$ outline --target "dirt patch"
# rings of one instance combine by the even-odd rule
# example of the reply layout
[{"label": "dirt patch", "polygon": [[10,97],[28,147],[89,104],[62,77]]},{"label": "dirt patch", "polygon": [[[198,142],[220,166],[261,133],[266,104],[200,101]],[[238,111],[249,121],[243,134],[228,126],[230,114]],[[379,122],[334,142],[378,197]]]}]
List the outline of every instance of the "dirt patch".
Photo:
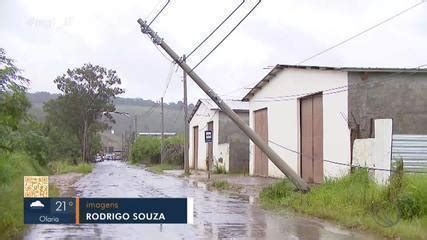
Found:
[{"label": "dirt patch", "polygon": [[75,195],[74,183],[75,183],[85,174],[79,173],[65,173],[67,174],[54,175],[49,177],[49,181],[53,184],[59,189],[61,198],[62,197],[70,197]]}]

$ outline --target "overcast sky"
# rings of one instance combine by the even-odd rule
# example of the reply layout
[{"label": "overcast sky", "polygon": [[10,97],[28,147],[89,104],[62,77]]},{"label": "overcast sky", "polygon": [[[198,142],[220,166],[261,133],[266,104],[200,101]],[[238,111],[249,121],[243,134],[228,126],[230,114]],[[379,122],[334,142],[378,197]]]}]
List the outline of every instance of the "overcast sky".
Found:
[{"label": "overcast sky", "polygon": [[[171,65],[159,52],[147,36],[142,34],[136,20],[152,17],[166,0],[132,0],[128,1],[84,0],[63,1],[53,0],[0,0],[0,44],[24,71],[24,75],[31,79],[30,92],[41,91],[58,92],[52,80],[68,68],[78,67],[88,62],[117,70],[126,93],[121,96],[158,100],[163,92]],[[251,86],[258,81],[269,71],[266,67],[277,64],[293,64],[385,19],[419,1],[328,0],[264,0],[253,13],[196,71],[207,83],[226,98],[241,98],[248,89],[237,89]],[[377,67],[412,67],[427,64],[427,2],[342,46],[305,63],[309,65],[343,66],[356,67],[366,66]],[[152,26],[179,55],[186,54],[238,4],[241,0],[172,0],[171,3]],[[197,63],[256,1],[247,0],[244,6],[222,30],[188,60],[191,66]],[[171,83],[165,97],[166,102],[182,100],[182,71],[175,68]],[[189,85],[189,99],[193,102],[205,95],[192,81]]]}]

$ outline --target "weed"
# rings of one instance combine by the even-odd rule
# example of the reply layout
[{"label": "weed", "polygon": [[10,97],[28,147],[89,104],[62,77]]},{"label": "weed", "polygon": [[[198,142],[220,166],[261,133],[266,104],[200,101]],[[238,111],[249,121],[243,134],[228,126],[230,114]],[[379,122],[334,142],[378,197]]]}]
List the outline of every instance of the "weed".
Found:
[{"label": "weed", "polygon": [[220,164],[217,162],[216,162],[213,169],[213,173],[218,174],[226,174],[227,172],[224,165]]},{"label": "weed", "polygon": [[225,180],[214,180],[211,184],[211,186],[219,190],[227,190],[231,188],[231,186],[229,182]]}]

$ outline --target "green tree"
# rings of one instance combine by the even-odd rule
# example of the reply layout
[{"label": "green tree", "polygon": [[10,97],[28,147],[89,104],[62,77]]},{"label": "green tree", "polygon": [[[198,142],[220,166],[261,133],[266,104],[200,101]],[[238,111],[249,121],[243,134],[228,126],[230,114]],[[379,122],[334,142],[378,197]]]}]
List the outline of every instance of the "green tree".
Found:
[{"label": "green tree", "polygon": [[25,91],[26,89],[25,85],[29,84],[29,80],[21,75],[22,70],[15,66],[14,64],[14,60],[6,56],[6,51],[2,48],[0,48],[0,93],[1,93],[8,90],[12,90],[14,91],[18,89],[21,90]]},{"label": "green tree", "polygon": [[64,131],[74,134],[80,143],[81,153],[84,160],[88,159],[91,153],[91,149],[100,144],[92,140],[100,139],[96,137],[98,132],[110,128],[109,123],[114,123],[113,116],[109,113],[115,111],[115,106],[113,101],[117,95],[124,93],[123,89],[119,87],[121,80],[117,75],[115,70],[109,70],[104,67],[97,65],[85,64],[81,67],[70,70],[55,79],[54,82],[62,93],[57,99],[48,101],[43,108],[47,114],[47,122]]},{"label": "green tree", "polygon": [[29,83],[29,80],[21,75],[21,70],[14,65],[14,60],[7,57],[3,48],[0,48],[0,149],[5,149],[11,151],[14,143],[13,134],[18,128],[19,123],[27,117],[27,111],[30,106],[30,104],[25,94],[26,87],[24,85]]}]

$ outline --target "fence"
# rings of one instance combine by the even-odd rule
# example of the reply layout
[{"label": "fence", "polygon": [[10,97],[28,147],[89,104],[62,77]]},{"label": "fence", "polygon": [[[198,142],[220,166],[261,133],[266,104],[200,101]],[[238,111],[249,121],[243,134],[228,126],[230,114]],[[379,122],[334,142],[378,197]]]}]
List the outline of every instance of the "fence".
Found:
[{"label": "fence", "polygon": [[396,161],[402,160],[403,162],[404,170],[409,171],[419,172],[427,170],[427,135],[393,135],[392,140],[392,165],[394,166]]}]

